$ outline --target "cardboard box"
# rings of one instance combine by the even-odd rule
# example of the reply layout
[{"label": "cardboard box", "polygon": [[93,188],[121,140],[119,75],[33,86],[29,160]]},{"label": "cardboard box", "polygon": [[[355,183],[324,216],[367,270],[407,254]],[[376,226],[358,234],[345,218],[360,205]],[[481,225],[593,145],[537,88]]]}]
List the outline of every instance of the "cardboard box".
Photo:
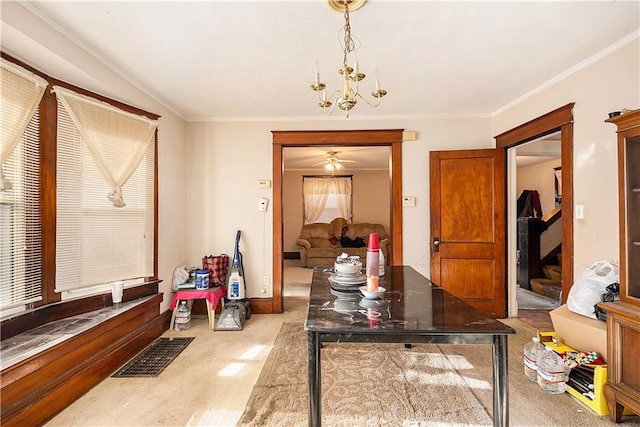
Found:
[{"label": "cardboard box", "polygon": [[561,342],[579,351],[588,352],[594,351],[601,355],[602,359],[607,361],[607,345],[606,322],[604,322],[575,313],[569,310],[566,304],[550,312],[551,319],[557,336]]}]

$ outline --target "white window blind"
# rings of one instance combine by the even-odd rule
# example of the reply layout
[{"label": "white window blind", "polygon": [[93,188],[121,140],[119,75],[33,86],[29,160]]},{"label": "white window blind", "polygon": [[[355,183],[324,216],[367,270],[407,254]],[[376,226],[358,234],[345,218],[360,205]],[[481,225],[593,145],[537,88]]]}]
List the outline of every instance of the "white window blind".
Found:
[{"label": "white window blind", "polygon": [[39,112],[36,111],[11,154],[3,163],[6,178],[12,183],[11,188],[0,191],[0,309],[5,310],[41,300],[41,218],[39,164],[40,159],[39,140]]},{"label": "white window blind", "polygon": [[5,310],[41,300],[41,232],[39,164],[40,156],[39,116],[37,109],[47,84],[45,80],[23,68],[0,57],[0,235],[0,309]]},{"label": "white window blind", "polygon": [[[153,276],[154,262],[154,192],[155,126],[141,160],[131,172],[125,184],[115,179],[127,203],[120,206],[104,195],[114,192],[113,181],[104,178],[104,167],[109,169],[112,176],[121,177],[129,173],[130,160],[123,160],[123,156],[139,152],[139,144],[122,133],[122,115],[112,122],[117,125],[112,135],[107,135],[111,126],[96,125],[92,131],[92,141],[99,141],[100,167],[96,164],[95,155],[59,98],[58,106],[57,161],[56,283],[56,292],[90,287],[119,280],[128,280]],[[109,105],[107,113],[120,114]]]}]

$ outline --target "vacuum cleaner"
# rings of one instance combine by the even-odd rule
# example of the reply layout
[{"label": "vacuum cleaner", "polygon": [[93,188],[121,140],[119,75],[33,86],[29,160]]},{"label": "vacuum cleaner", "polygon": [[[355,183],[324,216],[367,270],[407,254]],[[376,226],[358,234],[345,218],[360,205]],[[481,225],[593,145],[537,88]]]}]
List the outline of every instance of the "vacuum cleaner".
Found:
[{"label": "vacuum cleaner", "polygon": [[251,315],[251,311],[249,303],[246,297],[246,287],[244,277],[244,272],[242,254],[239,250],[239,243],[241,236],[241,231],[237,230],[233,260],[227,280],[227,296],[225,300],[225,305],[213,330],[242,330],[245,322]]}]

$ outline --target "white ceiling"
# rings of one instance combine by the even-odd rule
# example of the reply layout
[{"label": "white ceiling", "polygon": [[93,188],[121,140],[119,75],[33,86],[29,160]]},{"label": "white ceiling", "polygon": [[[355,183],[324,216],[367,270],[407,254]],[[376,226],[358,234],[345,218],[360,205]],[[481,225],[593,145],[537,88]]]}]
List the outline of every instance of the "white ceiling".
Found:
[{"label": "white ceiling", "polygon": [[[339,88],[340,80],[336,71],[343,58],[337,35],[344,24],[341,14],[331,10],[321,0],[275,1],[268,0],[236,1],[50,1],[26,2],[26,6],[37,13],[185,119],[266,118],[318,118],[322,113],[309,86],[314,77],[314,63],[318,59],[321,78],[333,89]],[[358,104],[351,116],[472,115],[490,115],[570,70],[592,60],[604,51],[636,36],[640,20],[639,1],[472,1],[410,1],[370,0],[365,6],[351,15],[352,32],[361,42],[358,57],[361,70],[367,74],[364,93],[372,90],[374,69],[379,68],[381,84],[389,93],[377,110]],[[11,31],[3,32],[3,49],[11,53]],[[3,26],[12,21],[2,13]]]},{"label": "white ceiling", "polygon": [[352,160],[356,163],[347,162],[343,163],[343,169],[336,173],[344,174],[348,174],[352,171],[359,170],[389,170],[389,147],[379,147],[372,146],[368,147],[288,147],[283,150],[284,169],[289,170],[308,170],[317,173],[324,173],[329,174],[323,165],[316,165],[328,157],[327,152],[337,152],[338,159],[343,160]]}]

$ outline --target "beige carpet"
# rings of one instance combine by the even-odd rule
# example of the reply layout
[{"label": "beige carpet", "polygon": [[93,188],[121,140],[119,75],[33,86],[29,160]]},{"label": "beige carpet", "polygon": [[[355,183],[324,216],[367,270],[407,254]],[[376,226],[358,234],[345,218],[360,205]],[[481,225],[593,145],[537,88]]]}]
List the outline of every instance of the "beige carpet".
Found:
[{"label": "beige carpet", "polygon": [[[478,345],[415,345],[409,350],[398,344],[325,344],[322,351],[322,411],[323,425],[334,426],[402,426],[465,425],[472,426],[491,425],[492,393],[491,347]],[[301,324],[284,323],[252,393],[239,425],[256,426],[307,426],[307,376],[306,335]],[[510,422],[512,426],[613,426],[608,418],[598,416],[567,394],[555,395],[547,394],[523,375],[522,348],[534,333],[534,329],[516,319],[507,319],[507,323],[518,331],[517,335],[509,337]],[[640,425],[637,417],[625,417],[625,425]]]}]

